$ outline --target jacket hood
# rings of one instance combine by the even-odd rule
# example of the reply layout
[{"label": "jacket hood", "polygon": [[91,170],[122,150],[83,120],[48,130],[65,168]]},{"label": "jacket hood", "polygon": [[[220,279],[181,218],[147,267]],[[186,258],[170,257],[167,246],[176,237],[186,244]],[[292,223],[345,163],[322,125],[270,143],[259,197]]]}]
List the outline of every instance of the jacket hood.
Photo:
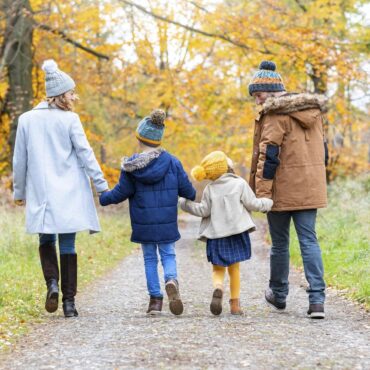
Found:
[{"label": "jacket hood", "polygon": [[152,151],[144,153],[136,154],[130,157],[123,157],[122,168],[123,170],[129,173],[138,181],[145,184],[152,184],[161,181],[168,171],[171,161],[171,157],[163,148],[159,148]]},{"label": "jacket hood", "polygon": [[263,106],[263,114],[287,114],[297,121],[302,127],[306,129],[311,127],[322,113],[327,111],[327,106],[328,100],[324,95],[303,93],[300,94],[293,93],[289,94],[285,94],[279,97],[268,98]]}]

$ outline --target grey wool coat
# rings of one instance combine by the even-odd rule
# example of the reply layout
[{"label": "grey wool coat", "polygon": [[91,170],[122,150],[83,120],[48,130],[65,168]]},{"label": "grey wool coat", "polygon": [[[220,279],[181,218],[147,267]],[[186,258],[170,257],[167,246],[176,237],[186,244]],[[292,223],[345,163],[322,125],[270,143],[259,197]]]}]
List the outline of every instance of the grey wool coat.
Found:
[{"label": "grey wool coat", "polygon": [[98,193],[109,188],[101,169],[89,144],[78,115],[70,111],[64,111],[57,108],[49,107],[47,102],[42,102],[33,109],[23,114],[19,117],[13,161],[14,200],[26,200],[26,228],[28,233],[43,233],[48,234],[71,233],[86,230],[93,232],[101,231],[95,206],[89,176],[92,180]]}]

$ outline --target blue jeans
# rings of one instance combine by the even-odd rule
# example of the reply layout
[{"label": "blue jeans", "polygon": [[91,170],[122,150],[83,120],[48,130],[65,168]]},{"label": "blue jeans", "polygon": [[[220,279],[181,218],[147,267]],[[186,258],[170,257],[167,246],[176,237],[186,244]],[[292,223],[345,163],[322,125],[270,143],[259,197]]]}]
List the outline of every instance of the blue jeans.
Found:
[{"label": "blue jeans", "polygon": [[311,210],[274,212],[269,212],[267,215],[272,242],[272,246],[270,256],[270,281],[269,285],[275,296],[277,302],[285,302],[289,289],[288,274],[289,276],[289,241],[290,221],[293,219],[299,242],[306,280],[310,283],[307,291],[309,295],[309,304],[323,304],[325,300],[325,283],[323,277],[324,272],[320,247],[317,240],[315,229],[317,210],[313,209]]},{"label": "blue jeans", "polygon": [[160,285],[157,266],[158,264],[158,259],[157,248],[161,258],[162,267],[163,265],[165,283],[166,282],[172,279],[177,280],[177,270],[176,261],[175,246],[174,242],[169,244],[142,244],[142,249],[143,253],[148,292],[151,297],[163,297]]},{"label": "blue jeans", "polygon": [[[69,254],[76,254],[75,247],[75,243],[76,233],[68,233],[64,234],[58,234],[59,247],[59,251],[60,255]],[[56,240],[56,235],[54,234],[39,234],[39,245],[42,246],[43,244],[47,244],[51,243],[55,246]]]}]

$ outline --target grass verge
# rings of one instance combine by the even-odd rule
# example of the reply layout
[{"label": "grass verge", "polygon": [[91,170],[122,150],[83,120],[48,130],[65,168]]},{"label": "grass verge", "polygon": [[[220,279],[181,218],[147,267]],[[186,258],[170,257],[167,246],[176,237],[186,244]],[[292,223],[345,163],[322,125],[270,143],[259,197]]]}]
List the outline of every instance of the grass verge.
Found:
[{"label": "grass verge", "polygon": [[[29,324],[41,321],[48,315],[44,310],[45,288],[38,251],[38,235],[27,235],[24,230],[24,221],[23,210],[3,206],[0,210],[0,336],[0,349],[8,346],[20,335],[28,330]],[[76,244],[79,268],[78,275],[78,281],[79,291],[83,290],[84,286],[114,266],[136,246],[130,242],[130,228],[128,215],[120,213],[109,213],[105,212],[100,215],[100,219],[103,232],[89,236],[87,232],[78,234]],[[62,315],[60,308],[56,314]]]},{"label": "grass verge", "polygon": [[[370,211],[370,175],[354,180],[338,181],[329,187],[329,207],[323,210],[319,210],[317,222],[317,233],[322,251],[325,273],[325,280],[328,285],[341,291],[347,296],[363,304],[367,310],[370,310],[370,233],[369,229]],[[297,266],[302,267],[302,263],[296,233],[292,231],[291,260]]]}]

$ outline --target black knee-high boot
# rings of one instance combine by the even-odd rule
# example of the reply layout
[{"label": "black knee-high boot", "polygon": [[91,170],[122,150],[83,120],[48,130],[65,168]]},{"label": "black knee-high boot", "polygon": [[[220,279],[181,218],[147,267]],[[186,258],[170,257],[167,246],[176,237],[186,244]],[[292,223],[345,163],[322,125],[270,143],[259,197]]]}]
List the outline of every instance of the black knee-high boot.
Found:
[{"label": "black knee-high boot", "polygon": [[61,288],[63,295],[63,309],[65,317],[69,317],[78,316],[78,313],[75,307],[75,296],[77,292],[77,254],[60,254],[61,268]]},{"label": "black knee-high boot", "polygon": [[54,243],[47,243],[39,246],[40,259],[42,267],[43,273],[47,287],[47,293],[46,297],[45,306],[46,311],[51,313],[56,311],[58,307],[58,302],[59,290],[58,286],[59,276],[58,261],[56,252],[56,248]]}]

